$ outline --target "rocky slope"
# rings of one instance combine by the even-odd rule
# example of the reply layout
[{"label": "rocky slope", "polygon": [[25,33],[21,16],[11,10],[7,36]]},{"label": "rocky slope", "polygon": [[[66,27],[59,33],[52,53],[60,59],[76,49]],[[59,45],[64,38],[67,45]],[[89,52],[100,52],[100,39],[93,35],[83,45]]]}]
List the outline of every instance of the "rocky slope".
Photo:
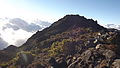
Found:
[{"label": "rocky slope", "polygon": [[[1,60],[0,61],[1,62],[0,66],[3,68],[52,68],[50,67],[57,68],[119,68],[120,66],[120,52],[119,54],[120,48],[120,31],[115,29],[107,29],[96,23],[98,22],[91,19],[86,19],[85,17],[77,15],[67,15],[55,22],[49,27],[41,31],[36,32],[33,36],[28,39],[26,43],[25,43],[21,46],[17,48],[12,46],[8,48],[3,50],[5,52],[9,51],[10,53],[9,54],[13,52],[15,56],[7,60]],[[11,48],[16,49],[17,49],[17,52],[14,51],[10,52],[11,51]],[[1,59],[2,59],[2,57],[0,58]]]}]

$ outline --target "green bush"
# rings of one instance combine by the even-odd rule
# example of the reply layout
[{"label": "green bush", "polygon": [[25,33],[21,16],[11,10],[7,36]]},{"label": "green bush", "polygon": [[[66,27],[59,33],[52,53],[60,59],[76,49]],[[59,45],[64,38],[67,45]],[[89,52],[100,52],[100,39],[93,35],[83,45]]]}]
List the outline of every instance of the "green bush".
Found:
[{"label": "green bush", "polygon": [[63,50],[62,45],[63,47],[62,42],[57,42],[59,41],[53,43],[48,51],[49,52],[49,56],[54,56],[62,52],[63,52]]}]

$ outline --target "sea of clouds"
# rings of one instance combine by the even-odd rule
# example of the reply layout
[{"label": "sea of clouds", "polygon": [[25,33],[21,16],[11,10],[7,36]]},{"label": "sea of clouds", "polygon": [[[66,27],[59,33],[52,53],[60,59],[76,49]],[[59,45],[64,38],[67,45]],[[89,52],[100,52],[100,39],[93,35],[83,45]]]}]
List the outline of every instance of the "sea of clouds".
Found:
[{"label": "sea of clouds", "polygon": [[7,47],[7,46],[12,45],[19,46],[26,42],[27,39],[32,36],[35,32],[39,30],[39,31],[51,25],[51,23],[43,21],[37,19],[30,22],[27,21],[20,18],[11,18],[13,19],[9,18],[0,18],[0,50]]}]

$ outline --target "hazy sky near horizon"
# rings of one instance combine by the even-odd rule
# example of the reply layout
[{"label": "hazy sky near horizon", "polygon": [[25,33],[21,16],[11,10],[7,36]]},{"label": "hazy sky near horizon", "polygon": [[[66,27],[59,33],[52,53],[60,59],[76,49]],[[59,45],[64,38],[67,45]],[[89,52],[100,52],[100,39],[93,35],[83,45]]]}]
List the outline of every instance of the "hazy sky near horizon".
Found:
[{"label": "hazy sky near horizon", "polygon": [[52,22],[56,21],[67,14],[78,14],[84,16],[88,18],[92,18],[96,20],[101,24],[106,24],[110,23],[111,25],[111,23],[118,24],[120,23],[120,13],[119,15],[120,9],[120,1],[118,0],[0,0],[0,17],[17,17],[26,18],[30,19],[37,18],[47,21]]}]

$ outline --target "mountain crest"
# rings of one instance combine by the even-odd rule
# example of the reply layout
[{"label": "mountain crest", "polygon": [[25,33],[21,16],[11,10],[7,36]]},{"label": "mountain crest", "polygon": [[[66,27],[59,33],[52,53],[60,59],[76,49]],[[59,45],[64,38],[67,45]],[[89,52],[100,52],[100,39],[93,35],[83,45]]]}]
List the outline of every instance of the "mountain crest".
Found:
[{"label": "mountain crest", "polygon": [[[58,25],[60,26],[61,25],[62,27],[66,27],[68,30],[69,28],[76,27],[76,28],[81,28],[82,27],[82,28],[93,28],[93,30],[98,31],[98,30],[101,30],[105,28],[99,25],[97,22],[97,21],[94,21],[93,19],[88,19],[83,16],[80,16],[80,15],[67,15],[62,18],[53,24],[52,26],[57,26]],[[67,27],[68,27],[68,28]]]},{"label": "mountain crest", "polygon": [[22,47],[30,45],[29,46],[28,48],[26,47],[27,49],[24,50],[28,50],[32,48],[32,45],[34,45],[34,43],[40,42],[45,40],[51,36],[62,33],[64,32],[73,30],[79,28],[89,28],[93,31],[98,31],[106,29],[98,24],[97,25],[97,21],[95,21],[92,19],[88,19],[83,16],[75,15],[67,15],[65,16],[52,24],[50,27],[44,29],[44,30],[36,32],[33,36],[29,38],[27,42],[20,47]]}]

